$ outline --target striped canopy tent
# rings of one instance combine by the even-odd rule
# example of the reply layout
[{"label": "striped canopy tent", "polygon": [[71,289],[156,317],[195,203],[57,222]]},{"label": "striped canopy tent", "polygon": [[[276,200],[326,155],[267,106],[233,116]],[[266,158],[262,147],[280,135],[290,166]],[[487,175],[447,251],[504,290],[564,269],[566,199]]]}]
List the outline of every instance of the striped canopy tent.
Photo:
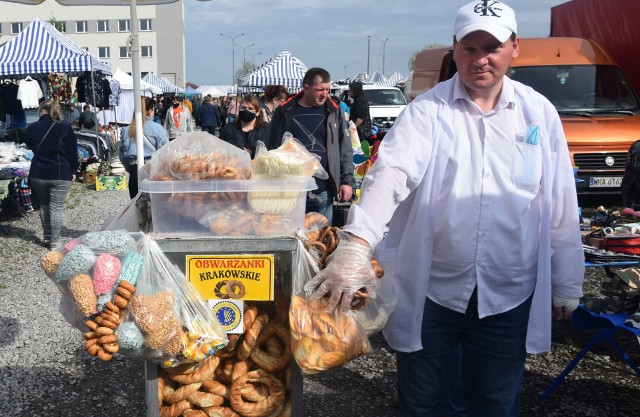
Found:
[{"label": "striped canopy tent", "polygon": [[386,79],[382,85],[391,87],[397,85],[399,81],[403,78],[401,74],[397,71],[390,76],[390,77]]},{"label": "striped canopy tent", "polygon": [[366,83],[378,85],[382,85],[386,80],[386,77],[382,74],[377,71],[375,71],[367,78]]},{"label": "striped canopy tent", "polygon": [[25,76],[30,74],[57,73],[77,74],[87,71],[100,71],[106,74],[111,74],[111,66],[104,62],[76,44],[57,30],[54,26],[49,23],[36,18],[19,34],[0,48],[0,76]]},{"label": "striped canopy tent", "polygon": [[153,86],[161,89],[163,93],[184,93],[184,89],[177,86],[171,83],[163,77],[160,77],[149,71],[142,79],[144,81]]},{"label": "striped canopy tent", "polygon": [[308,68],[305,64],[287,50],[285,50],[270,59],[254,71],[246,75],[240,79],[238,85],[242,87],[263,87],[270,84],[283,85],[290,90],[300,90],[302,87],[302,80]]}]

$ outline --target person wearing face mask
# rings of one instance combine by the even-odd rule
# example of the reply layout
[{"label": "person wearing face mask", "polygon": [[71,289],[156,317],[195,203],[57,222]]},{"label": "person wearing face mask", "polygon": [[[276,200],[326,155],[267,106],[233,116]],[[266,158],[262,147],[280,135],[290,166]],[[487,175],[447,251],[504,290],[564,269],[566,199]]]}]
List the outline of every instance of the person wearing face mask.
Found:
[{"label": "person wearing face mask", "polygon": [[247,94],[240,100],[238,116],[233,123],[227,124],[222,128],[219,137],[223,140],[249,152],[252,158],[254,158],[256,147],[259,140],[266,144],[268,133],[268,124],[264,119],[260,109],[260,101],[257,96],[251,94]]},{"label": "person wearing face mask", "polygon": [[189,132],[194,132],[194,120],[188,108],[183,105],[183,97],[179,96],[175,96],[173,99],[173,103],[172,108],[169,109],[166,114],[164,126],[167,131],[169,137],[169,141],[171,141],[177,137]]}]

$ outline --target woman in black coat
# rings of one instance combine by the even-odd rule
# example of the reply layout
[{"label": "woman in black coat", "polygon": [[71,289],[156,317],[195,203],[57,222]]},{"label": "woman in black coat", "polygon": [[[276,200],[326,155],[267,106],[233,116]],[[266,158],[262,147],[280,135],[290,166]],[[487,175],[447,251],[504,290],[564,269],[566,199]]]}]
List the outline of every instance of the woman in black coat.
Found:
[{"label": "woman in black coat", "polygon": [[49,249],[53,249],[60,245],[60,234],[64,221],[64,201],[72,183],[76,178],[78,167],[77,141],[73,129],[69,123],[63,120],[62,113],[60,106],[54,99],[42,103],[39,107],[38,113],[40,117],[38,121],[31,124],[27,129],[26,144],[34,153],[30,168],[29,178],[31,187],[40,201],[40,216],[42,224],[44,237],[44,243]]},{"label": "woman in black coat", "polygon": [[256,147],[259,140],[266,144],[268,136],[268,123],[264,120],[261,112],[260,101],[254,94],[247,94],[242,99],[240,103],[238,116],[232,124],[226,124],[222,129],[220,133],[219,138],[240,148],[248,151],[253,159],[255,155]]}]

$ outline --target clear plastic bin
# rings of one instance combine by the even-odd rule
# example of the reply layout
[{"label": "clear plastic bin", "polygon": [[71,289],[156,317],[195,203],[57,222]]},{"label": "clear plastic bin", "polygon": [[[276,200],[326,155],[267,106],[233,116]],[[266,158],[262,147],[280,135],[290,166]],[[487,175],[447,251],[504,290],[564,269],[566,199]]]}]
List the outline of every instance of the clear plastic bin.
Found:
[{"label": "clear plastic bin", "polygon": [[303,227],[307,192],[316,188],[315,180],[310,177],[282,180],[226,180],[204,181],[157,181],[143,180],[139,190],[150,194],[153,233],[180,236],[267,236],[290,235],[299,228]]}]

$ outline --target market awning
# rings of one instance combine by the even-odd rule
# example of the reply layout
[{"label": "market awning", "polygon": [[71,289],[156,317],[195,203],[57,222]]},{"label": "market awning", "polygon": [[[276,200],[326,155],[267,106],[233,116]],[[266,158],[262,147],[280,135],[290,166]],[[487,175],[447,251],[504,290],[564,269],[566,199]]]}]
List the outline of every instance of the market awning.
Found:
[{"label": "market awning", "polygon": [[144,81],[156,87],[161,89],[163,93],[184,93],[184,88],[181,88],[171,83],[167,80],[163,78],[158,76],[151,72],[149,72],[141,79]]},{"label": "market awning", "polygon": [[296,57],[286,50],[273,57],[257,69],[241,78],[238,84],[243,87],[263,87],[270,84],[283,85],[289,89],[298,90],[302,88],[302,80],[307,70],[306,65]]},{"label": "market awning", "polygon": [[0,76],[15,76],[45,73],[79,73],[87,71],[101,71],[106,74],[111,74],[111,66],[97,58],[62,34],[51,24],[36,18],[32,23],[15,37],[0,48]]}]

